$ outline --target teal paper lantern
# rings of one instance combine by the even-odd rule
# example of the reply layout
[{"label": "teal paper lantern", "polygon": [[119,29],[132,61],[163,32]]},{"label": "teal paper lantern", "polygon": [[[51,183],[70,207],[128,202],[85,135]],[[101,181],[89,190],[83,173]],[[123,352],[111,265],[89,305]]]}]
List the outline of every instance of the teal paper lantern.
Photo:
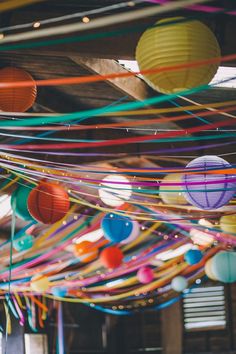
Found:
[{"label": "teal paper lantern", "polygon": [[218,253],[212,258],[211,269],[216,279],[224,283],[232,283],[236,281],[236,252],[231,252],[223,251]]},{"label": "teal paper lantern", "polygon": [[185,278],[182,276],[177,276],[173,278],[171,282],[171,286],[173,290],[177,292],[181,292],[185,290],[188,286],[188,282],[187,282],[186,278]]},{"label": "teal paper lantern", "polygon": [[13,193],[11,197],[11,206],[12,208],[15,212],[16,216],[25,221],[27,221],[34,220],[30,214],[27,205],[28,197],[32,189],[32,188],[28,186],[20,185]]},{"label": "teal paper lantern", "polygon": [[67,288],[65,287],[53,287],[52,290],[52,294],[56,297],[65,297],[67,293]]},{"label": "teal paper lantern", "polygon": [[32,247],[34,243],[34,237],[32,235],[24,234],[24,235],[20,237],[15,239],[13,242],[13,247],[16,251],[20,252],[21,251],[25,251],[31,248],[33,248]]},{"label": "teal paper lantern", "polygon": [[200,250],[196,249],[191,249],[187,251],[184,256],[185,261],[190,265],[192,265],[196,264],[200,262],[203,256],[202,257],[202,252]]}]

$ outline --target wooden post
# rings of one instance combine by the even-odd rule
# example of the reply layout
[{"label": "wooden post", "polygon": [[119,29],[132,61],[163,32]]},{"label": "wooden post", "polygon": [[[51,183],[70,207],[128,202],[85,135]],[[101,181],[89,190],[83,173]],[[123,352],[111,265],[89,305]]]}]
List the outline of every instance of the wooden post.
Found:
[{"label": "wooden post", "polygon": [[10,353],[21,354],[25,354],[24,335],[24,327],[20,326],[19,321],[13,316],[11,316],[11,320],[12,332],[7,338],[7,349],[6,347],[5,334],[3,334],[2,343],[3,349],[2,353]]},{"label": "wooden post", "polygon": [[161,317],[162,329],[162,340],[163,354],[183,354],[183,329],[182,312],[182,308],[180,301],[168,307],[162,311]]}]

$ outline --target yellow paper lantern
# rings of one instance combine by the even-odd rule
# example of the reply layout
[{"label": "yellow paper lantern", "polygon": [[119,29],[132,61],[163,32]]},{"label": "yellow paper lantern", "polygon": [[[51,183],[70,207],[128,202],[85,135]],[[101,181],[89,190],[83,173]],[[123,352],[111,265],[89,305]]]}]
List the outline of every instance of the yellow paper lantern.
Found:
[{"label": "yellow paper lantern", "polygon": [[31,283],[31,289],[36,292],[41,293],[43,293],[47,291],[50,285],[50,283],[48,277],[45,276],[40,274],[41,275],[37,275],[33,277],[32,276]]},{"label": "yellow paper lantern", "polygon": [[[167,204],[179,205],[183,205],[188,203],[187,202],[183,195],[182,191],[182,187],[180,186],[169,185],[169,186],[161,184],[159,190],[159,194],[163,202]],[[174,173],[173,174],[169,174],[164,177],[162,181],[164,183],[181,183],[182,181],[182,174]]]},{"label": "yellow paper lantern", "polygon": [[205,273],[209,279],[213,280],[217,280],[216,276],[215,275],[212,270],[212,262],[213,258],[210,258],[205,264]]},{"label": "yellow paper lantern", "polygon": [[236,214],[231,214],[233,215],[225,215],[220,218],[220,227],[223,232],[228,233],[236,233]]},{"label": "yellow paper lantern", "polygon": [[[179,65],[192,62],[206,60],[212,58],[220,57],[220,47],[212,31],[205,25],[199,21],[195,20],[185,21],[173,24],[165,25],[165,22],[179,21],[184,18],[179,17],[166,19],[156,22],[162,26],[154,27],[146,30],[141,37],[136,48],[136,57],[140,70],[146,70]],[[220,63],[220,59],[219,62],[196,67],[184,68],[180,70],[157,72],[143,75],[145,80],[151,87],[160,92],[168,94],[188,89],[209,83],[214,76]]]}]

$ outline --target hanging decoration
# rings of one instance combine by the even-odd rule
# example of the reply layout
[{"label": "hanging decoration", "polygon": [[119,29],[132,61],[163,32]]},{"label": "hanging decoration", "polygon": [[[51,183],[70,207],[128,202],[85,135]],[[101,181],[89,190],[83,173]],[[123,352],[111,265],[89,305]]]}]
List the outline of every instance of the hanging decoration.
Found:
[{"label": "hanging decoration", "polygon": [[28,81],[32,83],[31,87],[8,88],[4,88],[0,87],[0,110],[8,112],[24,112],[31,108],[36,100],[37,90],[34,80],[30,74],[22,69],[13,67],[6,67],[0,70],[0,84],[7,83],[11,83],[24,81]]},{"label": "hanging decoration", "polygon": [[14,191],[11,197],[11,202],[12,210],[14,206],[14,208],[16,216],[23,220],[28,221],[33,219],[30,213],[29,214],[27,203],[29,195],[32,189],[30,186],[22,184]]},{"label": "hanging decoration", "polygon": [[86,241],[86,240],[74,245],[74,253],[76,257],[79,257],[82,263],[88,263],[94,260],[98,257],[98,248],[92,243],[94,242]]},{"label": "hanging decoration", "polygon": [[[165,176],[161,182],[159,189],[159,194],[163,202],[167,204],[178,205],[182,205],[187,204],[187,202],[183,195],[183,191],[181,185],[177,185],[182,183],[182,174],[173,173]],[[168,182],[170,182],[170,185],[168,185]]]},{"label": "hanging decoration", "polygon": [[106,205],[114,207],[119,207],[125,203],[127,201],[128,201],[131,196],[132,192],[132,188],[130,184],[129,185],[129,181],[126,177],[119,175],[112,175],[105,177],[102,181],[102,188],[99,189],[99,195],[103,203]]},{"label": "hanging decoration", "polygon": [[114,246],[108,246],[110,247],[106,247],[101,253],[100,256],[100,260],[103,266],[109,269],[113,269],[118,267],[121,265],[123,258],[123,254],[121,250],[118,247]]},{"label": "hanging decoration", "polygon": [[102,218],[101,226],[104,233],[105,238],[112,242],[117,243],[119,243],[123,241],[128,239],[131,235],[133,231],[133,224],[131,219],[130,218],[119,215],[113,214],[114,213],[110,213],[106,215],[105,215],[103,219]]},{"label": "hanging decoration", "polygon": [[[140,70],[147,70],[159,67],[160,68],[170,65],[174,65],[184,63],[190,63],[199,60],[203,61],[210,58],[216,58],[220,56],[220,50],[219,45],[214,35],[208,27],[199,21],[195,20],[187,21],[183,21],[184,18],[170,18],[157,21],[157,26],[146,30],[139,40],[136,50],[136,57]],[[206,65],[196,68],[187,68],[182,70],[170,71],[164,73],[160,72],[144,74],[144,79],[151,87],[160,92],[167,94],[181,91],[202,85],[208,84],[214,76],[219,66],[219,62],[212,64]],[[167,23],[176,20],[180,21],[176,23]]]}]

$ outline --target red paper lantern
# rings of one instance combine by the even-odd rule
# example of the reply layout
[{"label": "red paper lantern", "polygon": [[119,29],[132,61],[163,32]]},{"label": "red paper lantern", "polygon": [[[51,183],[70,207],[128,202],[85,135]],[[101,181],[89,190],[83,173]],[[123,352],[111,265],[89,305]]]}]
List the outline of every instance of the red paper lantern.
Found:
[{"label": "red paper lantern", "polygon": [[92,243],[94,242],[86,241],[82,241],[81,243],[77,244],[74,245],[74,252],[76,256],[81,257],[81,262],[86,263],[88,263],[96,259],[98,255],[98,248]]},{"label": "red paper lantern", "polygon": [[66,215],[69,210],[70,204],[69,197],[66,191],[59,185],[52,183],[42,182],[35,188],[30,192],[28,199],[28,209],[33,218],[42,223],[47,224],[52,224],[60,220]]},{"label": "red paper lantern", "polygon": [[121,265],[123,258],[124,257],[122,252],[118,247],[114,246],[111,246],[106,248],[101,252],[100,256],[100,260],[103,266],[109,269],[113,269],[118,267]]},{"label": "red paper lantern", "polygon": [[24,112],[28,110],[34,103],[36,98],[37,90],[35,82],[31,75],[25,71],[19,68],[7,67],[0,70],[0,84],[4,83],[8,83],[24,81],[31,81],[33,86],[25,87],[0,88],[0,110],[10,112]]}]

